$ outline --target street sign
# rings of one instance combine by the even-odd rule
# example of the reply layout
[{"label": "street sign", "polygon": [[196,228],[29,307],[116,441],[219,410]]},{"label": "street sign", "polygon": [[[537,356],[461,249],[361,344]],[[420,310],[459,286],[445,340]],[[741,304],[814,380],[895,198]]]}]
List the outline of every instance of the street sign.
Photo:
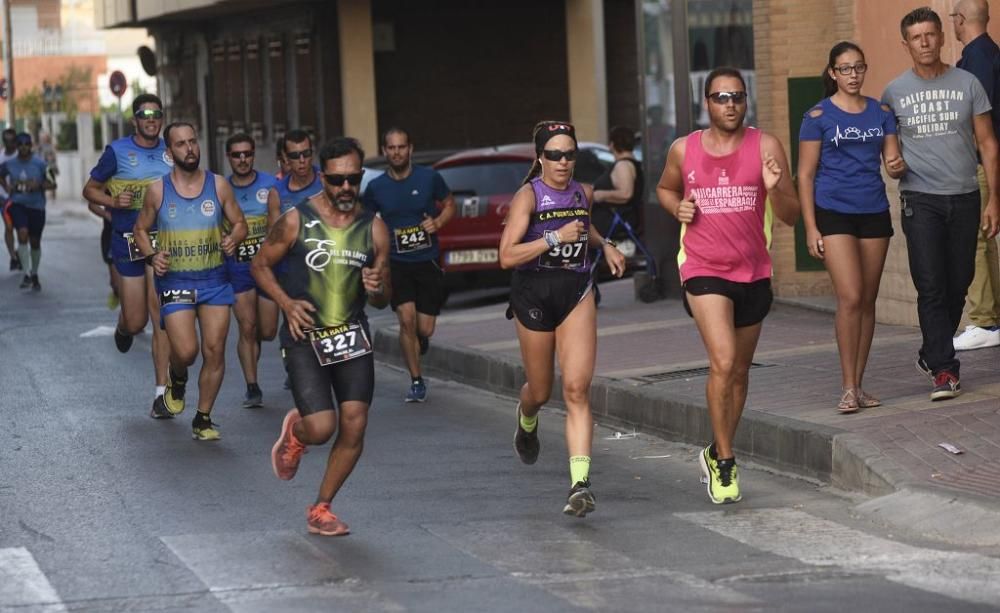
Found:
[{"label": "street sign", "polygon": [[112,72],[109,79],[109,86],[112,93],[120,99],[124,94],[127,88],[127,83],[125,75],[121,71],[117,70]]},{"label": "street sign", "polygon": [[8,96],[8,82],[6,78],[0,78],[0,99],[7,100]]}]

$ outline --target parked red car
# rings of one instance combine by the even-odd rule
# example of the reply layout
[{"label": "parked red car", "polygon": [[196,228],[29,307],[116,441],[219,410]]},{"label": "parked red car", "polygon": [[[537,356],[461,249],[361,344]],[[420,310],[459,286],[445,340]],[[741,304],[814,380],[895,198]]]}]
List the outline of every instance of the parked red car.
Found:
[{"label": "parked red car", "polygon": [[[534,146],[528,143],[465,150],[444,158],[432,166],[443,176],[454,197],[456,205],[456,217],[439,232],[440,248],[440,263],[445,272],[449,288],[461,288],[479,285],[500,285],[509,282],[509,271],[503,271],[499,266],[498,247],[509,203],[528,172],[535,157]],[[581,142],[574,176],[580,183],[592,183],[613,165],[613,156],[605,145]]]}]

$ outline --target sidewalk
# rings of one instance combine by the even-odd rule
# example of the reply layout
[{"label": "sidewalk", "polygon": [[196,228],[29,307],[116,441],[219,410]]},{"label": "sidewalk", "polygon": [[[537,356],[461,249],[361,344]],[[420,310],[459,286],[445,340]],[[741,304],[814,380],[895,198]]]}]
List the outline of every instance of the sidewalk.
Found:
[{"label": "sidewalk", "polygon": [[[881,399],[884,406],[850,415],[839,415],[835,408],[841,394],[839,363],[831,312],[778,302],[766,320],[750,377],[749,397],[736,441],[737,454],[783,470],[877,497],[862,505],[862,510],[906,525],[933,537],[976,544],[1000,543],[996,529],[1000,508],[1000,347],[961,353],[963,394],[954,400],[930,402],[930,382],[913,366],[920,343],[919,329],[898,326],[878,325],[865,379],[865,390]],[[602,301],[598,314],[598,353],[592,398],[595,419],[696,444],[705,444],[712,438],[703,396],[708,364],[699,334],[677,299],[646,304],[634,300],[631,279],[602,284]],[[505,304],[482,307],[440,317],[424,364],[428,373],[514,396],[524,380],[513,323],[504,318]],[[395,326],[376,331],[375,342],[380,359],[401,365]],[[964,452],[957,456],[938,446],[948,442]],[[553,403],[560,399],[559,381],[553,389]]]}]

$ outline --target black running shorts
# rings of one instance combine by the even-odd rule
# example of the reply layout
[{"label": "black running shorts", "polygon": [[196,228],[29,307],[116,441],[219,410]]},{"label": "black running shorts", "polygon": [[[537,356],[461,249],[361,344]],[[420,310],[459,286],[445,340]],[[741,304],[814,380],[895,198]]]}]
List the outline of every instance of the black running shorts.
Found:
[{"label": "black running shorts", "polygon": [[438,316],[445,301],[444,273],[434,260],[419,262],[407,262],[391,261],[390,268],[392,288],[391,297],[391,306],[394,311],[400,304],[413,302],[418,313],[434,316]]},{"label": "black running shorts", "polygon": [[738,328],[751,326],[761,322],[769,312],[773,299],[770,279],[763,279],[748,283],[739,283],[716,277],[703,276],[690,278],[684,284],[683,304],[688,314],[693,316],[688,300],[688,294],[697,296],[711,294],[721,295],[730,299],[734,306],[734,326]]},{"label": "black running shorts", "polygon": [[558,327],[581,301],[592,287],[591,274],[562,270],[549,271],[515,271],[513,275],[507,319],[511,319],[515,316],[522,325],[531,330],[545,332],[552,332]]},{"label": "black running shorts", "polygon": [[296,406],[302,416],[335,409],[334,397],[338,405],[350,401],[358,401],[370,405],[373,397],[374,383],[374,354],[372,353],[333,365],[321,366],[311,345],[307,342],[301,342],[282,347],[282,354],[286,370],[289,375],[292,395]]},{"label": "black running shorts", "polygon": [[817,227],[822,236],[842,234],[849,235],[862,239],[886,238],[893,236],[893,229],[889,210],[880,213],[866,214],[847,214],[815,206],[815,219]]}]

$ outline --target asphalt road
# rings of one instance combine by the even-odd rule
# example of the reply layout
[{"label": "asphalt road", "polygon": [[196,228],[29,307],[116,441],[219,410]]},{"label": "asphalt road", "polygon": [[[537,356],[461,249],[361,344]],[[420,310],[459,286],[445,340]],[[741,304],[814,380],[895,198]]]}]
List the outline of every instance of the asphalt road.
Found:
[{"label": "asphalt road", "polygon": [[541,417],[542,455],[534,467],[521,466],[511,448],[513,401],[451,382],[430,380],[427,404],[403,404],[407,378],[397,370],[379,366],[365,453],[333,508],[353,529],[348,537],[326,538],[306,534],[304,508],[314,497],[327,449],[313,449],[293,482],[279,482],[270,472],[269,451],[290,401],[275,345],[265,346],[261,369],[266,407],[255,410],[240,409],[243,387],[231,334],[227,375],[215,412],[224,437],[217,443],[194,442],[189,435],[189,412],[170,422],[149,419],[152,386],[147,337],[138,339],[129,355],[118,354],[107,332],[115,317],[104,305],[106,283],[96,246],[97,227],[81,213],[53,215],[45,236],[40,293],[21,292],[16,274],[0,273],[0,611],[845,611],[990,611],[1000,600],[1000,551],[987,549],[950,548],[876,524],[851,511],[858,499],[750,465],[743,467],[744,502],[720,508],[709,503],[691,447],[602,427],[596,431],[592,478],[598,502],[596,513],[582,520],[560,514],[569,485],[560,411],[546,408]]}]

